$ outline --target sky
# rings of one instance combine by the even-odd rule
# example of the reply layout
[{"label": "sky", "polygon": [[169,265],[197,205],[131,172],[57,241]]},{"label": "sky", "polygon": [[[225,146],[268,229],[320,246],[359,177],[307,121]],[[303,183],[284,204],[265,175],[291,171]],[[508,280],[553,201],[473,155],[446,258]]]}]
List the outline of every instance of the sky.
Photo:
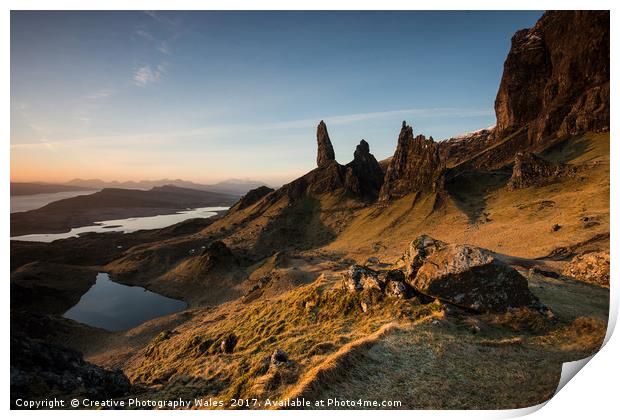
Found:
[{"label": "sky", "polygon": [[439,140],[495,124],[493,107],[511,37],[516,30],[532,26],[543,12],[195,12],[15,12],[11,13],[11,181],[65,182],[73,178],[98,178],[108,181],[177,178],[206,183],[233,178],[260,180],[276,187],[316,167],[316,125],[325,120],[339,163],[352,161],[355,145],[365,138],[377,160],[392,156],[403,119],[407,121],[415,131]]}]

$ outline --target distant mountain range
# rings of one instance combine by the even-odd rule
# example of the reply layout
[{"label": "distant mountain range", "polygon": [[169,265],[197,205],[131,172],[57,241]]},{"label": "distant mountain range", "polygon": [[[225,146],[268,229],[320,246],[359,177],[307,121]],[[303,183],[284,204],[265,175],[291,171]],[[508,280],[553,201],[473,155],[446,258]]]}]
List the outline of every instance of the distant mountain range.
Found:
[{"label": "distant mountain range", "polygon": [[267,184],[262,182],[248,179],[229,179],[213,184],[201,184],[179,179],[144,180],[138,181],[104,181],[100,179],[84,179],[76,178],[64,184],[52,184],[43,182],[15,183],[11,182],[11,195],[25,195],[60,192],[70,191],[93,190],[108,188],[117,188],[147,190],[166,185],[170,185],[178,187],[224,194],[231,195],[240,196],[251,190]]}]

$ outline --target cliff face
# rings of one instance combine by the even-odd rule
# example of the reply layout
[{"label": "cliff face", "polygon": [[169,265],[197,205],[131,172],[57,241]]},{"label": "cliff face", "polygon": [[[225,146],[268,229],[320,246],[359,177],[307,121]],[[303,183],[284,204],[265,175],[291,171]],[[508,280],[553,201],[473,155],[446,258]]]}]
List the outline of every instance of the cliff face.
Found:
[{"label": "cliff face", "polygon": [[441,141],[438,145],[441,157],[447,167],[451,167],[470,158],[474,155],[481,152],[494,144],[496,139],[495,134],[495,127],[490,127]]},{"label": "cliff face", "polygon": [[608,11],[552,11],[545,13],[533,28],[520,30],[512,37],[512,45],[504,65],[504,70],[495,104],[498,138],[508,135],[526,125],[529,144],[537,145],[549,138],[559,138],[569,135],[575,135],[588,131],[609,130],[610,23]]},{"label": "cliff face", "polygon": [[381,201],[401,197],[412,192],[424,191],[434,192],[442,188],[442,184],[444,164],[441,158],[438,144],[431,138],[427,139],[424,135],[413,136],[413,128],[404,122],[399,136],[396,151],[393,157],[389,162],[379,197]]}]

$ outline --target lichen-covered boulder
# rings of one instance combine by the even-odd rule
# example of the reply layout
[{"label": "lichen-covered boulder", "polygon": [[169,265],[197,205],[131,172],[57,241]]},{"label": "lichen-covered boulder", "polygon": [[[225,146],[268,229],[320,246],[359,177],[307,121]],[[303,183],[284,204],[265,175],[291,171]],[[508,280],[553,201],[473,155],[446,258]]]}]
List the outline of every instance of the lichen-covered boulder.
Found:
[{"label": "lichen-covered boulder", "polygon": [[408,280],[410,285],[418,291],[426,295],[469,309],[482,312],[504,312],[512,308],[528,306],[533,307],[541,306],[538,300],[529,290],[527,280],[514,269],[507,264],[497,259],[487,250],[467,245],[458,245],[450,244],[436,250],[424,259],[414,278]]},{"label": "lichen-covered boulder", "polygon": [[609,287],[610,275],[610,254],[607,252],[594,252],[575,256],[565,267],[563,271],[564,275],[574,278],[578,280],[599,285],[605,287]]}]

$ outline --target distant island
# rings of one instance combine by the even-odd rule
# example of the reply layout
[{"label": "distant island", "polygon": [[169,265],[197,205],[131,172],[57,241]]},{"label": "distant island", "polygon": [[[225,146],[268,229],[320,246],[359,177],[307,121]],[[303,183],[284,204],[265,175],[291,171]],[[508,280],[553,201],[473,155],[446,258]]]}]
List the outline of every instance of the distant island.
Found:
[{"label": "distant island", "polygon": [[189,189],[168,185],[159,187],[155,187],[147,191],[131,189],[107,188],[93,194],[83,195],[53,202],[39,209],[11,214],[11,236],[17,236],[36,233],[57,233],[66,232],[75,227],[86,226],[97,221],[168,214],[189,208],[217,206],[228,206],[233,204],[239,199],[235,195]]},{"label": "distant island", "polygon": [[11,182],[10,187],[10,195],[13,196],[32,195],[37,194],[45,194],[62,192],[81,191],[85,191],[93,189],[85,186],[39,183],[15,182]]}]

